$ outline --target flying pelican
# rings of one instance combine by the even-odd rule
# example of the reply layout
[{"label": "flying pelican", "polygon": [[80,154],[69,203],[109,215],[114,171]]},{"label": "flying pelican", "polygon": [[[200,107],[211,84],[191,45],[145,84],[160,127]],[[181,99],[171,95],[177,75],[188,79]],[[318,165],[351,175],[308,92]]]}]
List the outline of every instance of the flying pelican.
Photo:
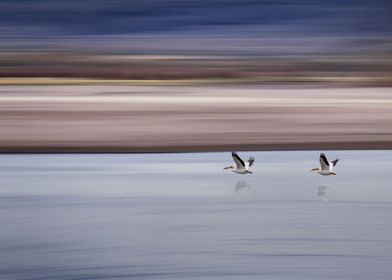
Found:
[{"label": "flying pelican", "polygon": [[321,175],[326,175],[324,176],[332,175],[336,175],[336,174],[333,170],[334,166],[336,165],[339,160],[340,159],[336,159],[330,162],[327,159],[324,153],[321,153],[320,156],[319,160],[320,162],[320,167],[316,168],[314,168],[311,170],[312,172],[316,171]]},{"label": "flying pelican", "polygon": [[236,152],[232,152],[232,156],[235,163],[236,163],[236,167],[232,166],[225,167],[224,169],[226,170],[230,170],[235,173],[240,174],[245,174],[249,173],[252,174],[252,172],[248,170],[253,164],[255,160],[255,158],[253,157],[249,157],[248,161],[244,162],[238,155]]}]

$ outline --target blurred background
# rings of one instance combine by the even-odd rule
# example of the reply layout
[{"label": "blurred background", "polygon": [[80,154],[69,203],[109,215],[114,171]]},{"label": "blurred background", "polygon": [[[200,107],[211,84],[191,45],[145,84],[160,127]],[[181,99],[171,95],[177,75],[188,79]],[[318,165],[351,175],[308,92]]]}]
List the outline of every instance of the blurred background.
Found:
[{"label": "blurred background", "polygon": [[[49,279],[160,279],[295,279],[391,279],[392,271],[392,172],[392,1],[332,0],[77,0],[0,0],[0,226],[0,279],[26,280]],[[251,176],[224,172],[223,167],[232,164],[231,150],[237,151],[243,159],[256,157]],[[329,159],[341,158],[336,168],[337,176],[319,176],[308,171],[318,165],[320,151],[326,152]],[[125,154],[76,154],[105,152]]]},{"label": "blurred background", "polygon": [[392,137],[391,89],[392,81],[392,5],[390,1],[315,1],[219,0],[203,1],[157,0],[125,1],[83,0],[79,1],[57,0],[38,0],[8,1],[0,0],[0,130],[0,152],[57,151],[181,151],[243,149],[373,148],[390,148]]}]

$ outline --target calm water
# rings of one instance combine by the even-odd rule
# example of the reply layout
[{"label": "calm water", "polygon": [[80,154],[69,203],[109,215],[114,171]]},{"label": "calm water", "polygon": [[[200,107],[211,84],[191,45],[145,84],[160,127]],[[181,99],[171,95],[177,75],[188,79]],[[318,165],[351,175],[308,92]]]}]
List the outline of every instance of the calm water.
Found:
[{"label": "calm water", "polygon": [[253,154],[256,158],[253,175],[240,175],[222,171],[223,166],[231,163],[231,153],[130,155],[0,155],[0,279],[244,279],[392,279],[392,151],[328,151],[328,159],[340,158],[336,171],[339,175],[326,177],[310,173],[308,169],[317,166],[319,152],[269,152],[239,153],[245,158]]}]

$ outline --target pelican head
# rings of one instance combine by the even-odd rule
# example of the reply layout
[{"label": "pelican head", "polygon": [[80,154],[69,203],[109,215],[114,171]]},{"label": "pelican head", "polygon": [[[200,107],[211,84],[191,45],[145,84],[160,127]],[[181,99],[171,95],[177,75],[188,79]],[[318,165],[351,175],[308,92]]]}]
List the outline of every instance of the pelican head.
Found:
[{"label": "pelican head", "polygon": [[231,165],[231,166],[224,167],[224,170],[230,170],[237,169],[235,167]]},{"label": "pelican head", "polygon": [[314,168],[310,170],[311,172],[320,171],[320,168]]}]

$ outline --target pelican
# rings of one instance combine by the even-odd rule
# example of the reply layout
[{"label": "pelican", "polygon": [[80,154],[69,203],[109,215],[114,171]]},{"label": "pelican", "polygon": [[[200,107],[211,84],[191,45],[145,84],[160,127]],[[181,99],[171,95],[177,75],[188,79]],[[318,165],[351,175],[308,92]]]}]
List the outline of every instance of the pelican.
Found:
[{"label": "pelican", "polygon": [[236,163],[236,167],[232,165],[224,168],[226,170],[230,170],[235,173],[240,174],[248,174],[248,173],[252,174],[252,172],[248,170],[253,164],[255,160],[255,158],[253,157],[249,157],[248,161],[244,162],[238,155],[236,152],[232,152],[232,156],[235,163]]},{"label": "pelican", "polygon": [[314,168],[311,170],[312,172],[316,171],[321,175],[326,175],[324,176],[332,175],[336,175],[336,174],[333,170],[334,166],[336,165],[339,160],[340,159],[336,159],[330,162],[327,159],[324,153],[321,153],[320,156],[319,160],[320,162],[320,167]]}]

